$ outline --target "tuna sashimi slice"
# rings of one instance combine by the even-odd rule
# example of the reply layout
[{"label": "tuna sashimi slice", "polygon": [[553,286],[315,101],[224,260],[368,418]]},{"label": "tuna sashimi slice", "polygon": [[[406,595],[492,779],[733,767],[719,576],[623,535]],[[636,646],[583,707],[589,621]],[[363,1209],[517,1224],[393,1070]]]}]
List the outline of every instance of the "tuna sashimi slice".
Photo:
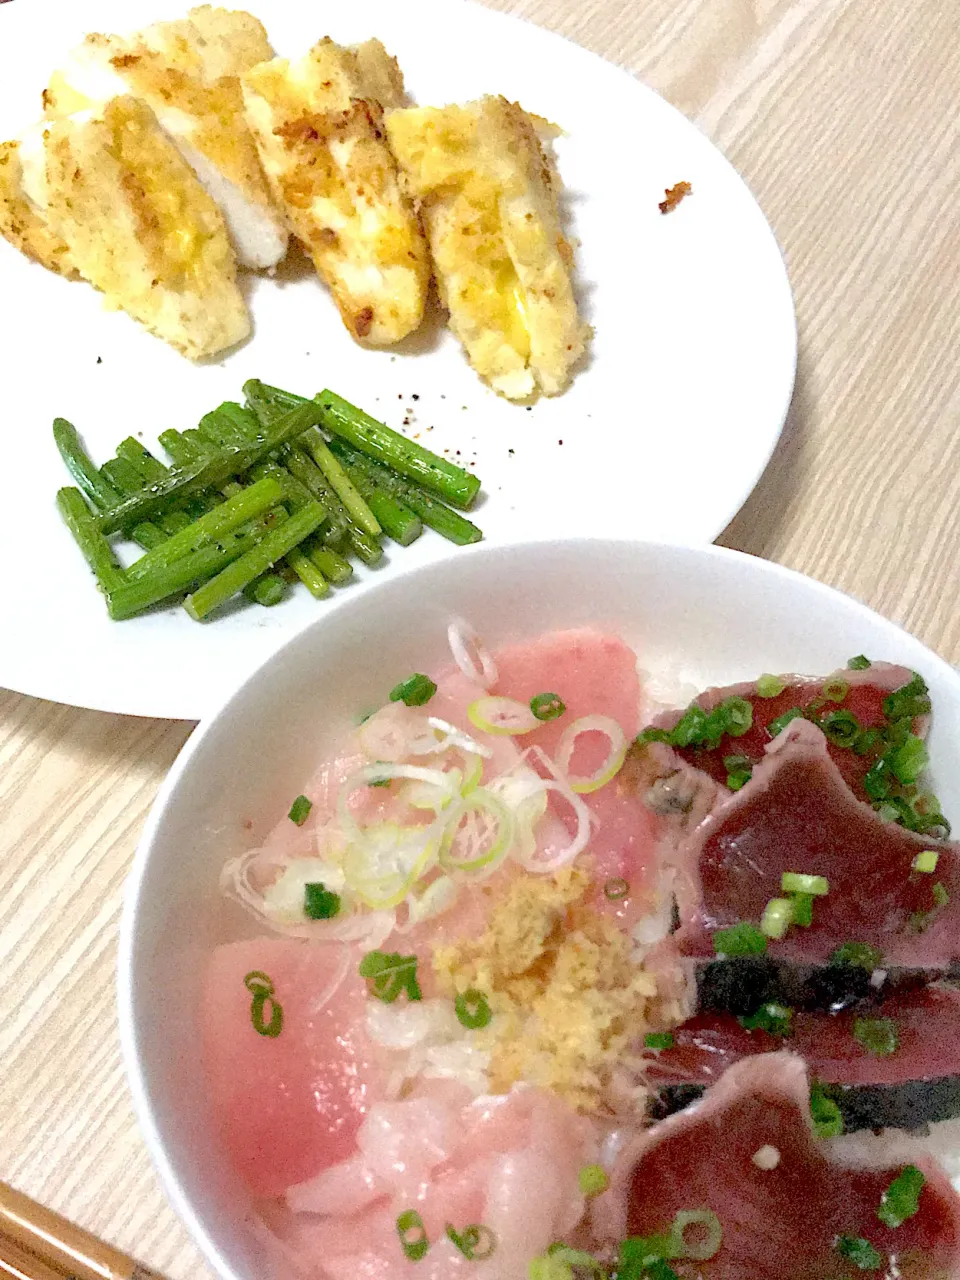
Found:
[{"label": "tuna sashimi slice", "polygon": [[[539,693],[552,692],[562,699],[567,709],[561,717],[516,740],[524,749],[536,745],[553,758],[564,730],[575,720],[586,715],[608,716],[618,723],[629,741],[638,732],[641,701],[641,689],[635,652],[619,637],[587,628],[550,633],[534,641],[502,648],[495,654],[499,677],[494,693],[526,702]],[[631,903],[610,910],[627,918],[642,903],[644,912],[650,908],[641,895],[651,886],[658,821],[626,779],[619,777],[584,797],[597,821],[588,847],[599,885],[610,879],[626,879],[631,888]],[[582,735],[570,765],[576,774],[589,775],[605,757],[609,743],[597,735]],[[561,805],[557,811],[565,816],[566,806]]]},{"label": "tuna sashimi slice", "polygon": [[[830,892],[816,900],[811,927],[793,927],[782,940],[770,943],[770,953],[779,959],[811,963],[825,962],[845,942],[866,943],[880,949],[884,965],[945,970],[960,956],[960,876],[957,845],[936,842],[881,819],[873,809],[855,799],[829,756],[824,735],[811,723],[798,718],[769,745],[764,761],[754,769],[752,780],[698,825],[678,856],[700,882],[692,900],[679,902],[682,927],[677,941],[686,955],[705,956],[714,954],[713,932],[743,921],[759,922],[768,901],[781,895],[782,873],[795,872],[827,877]],[[934,875],[913,870],[915,855],[932,847],[940,854]]]},{"label": "tuna sashimi slice", "polygon": [[[853,714],[862,728],[880,728],[887,724],[883,708],[884,701],[890,693],[910,683],[915,674],[906,667],[878,662],[863,670],[839,670],[829,677],[781,676],[785,688],[778,695],[765,698],[758,695],[756,681],[732,686],[711,688],[698,695],[695,702],[708,712],[728,697],[735,696],[749,700],[753,708],[752,727],[740,737],[724,736],[716,748],[690,747],[676,750],[679,757],[707,773],[718,783],[725,785],[728,771],[723,762],[725,756],[740,755],[755,763],[761,761],[772,736],[766,727],[793,708],[799,707],[814,717],[840,708]],[[828,751],[846,783],[861,800],[869,800],[862,781],[878,752],[858,755],[850,749],[828,744]],[[847,685],[848,692],[841,704],[823,698],[824,688],[839,681]],[[683,713],[678,710],[662,713],[656,722],[657,727],[672,729]],[[914,719],[912,731],[925,736],[929,718],[925,716]]]},{"label": "tuna sashimi slice", "polygon": [[[762,1030],[748,1030],[731,1014],[700,1013],[673,1030],[674,1046],[650,1056],[646,1076],[660,1091],[662,1105],[669,1111],[686,1104],[741,1059],[786,1048],[802,1057],[816,1081],[839,1088],[828,1091],[840,1103],[847,1129],[888,1127],[914,1128],[960,1115],[960,991],[936,986],[892,996],[878,1005],[835,1013],[797,1012],[792,1019],[789,1037],[785,1040]],[[882,1056],[869,1052],[855,1035],[855,1018],[891,1019],[899,1041],[894,1053]]]},{"label": "tuna sashimi slice", "polygon": [[636,1139],[619,1157],[610,1189],[598,1205],[598,1223],[612,1243],[628,1235],[648,1236],[669,1229],[676,1212],[706,1208],[717,1215],[723,1232],[720,1248],[710,1260],[696,1263],[672,1261],[679,1276],[716,1280],[809,1280],[821,1277],[853,1277],[859,1270],[837,1253],[836,1243],[841,1236],[865,1239],[882,1255],[883,1265],[874,1274],[911,1280],[953,1277],[960,1262],[960,1200],[937,1165],[919,1152],[912,1161],[925,1176],[917,1212],[896,1229],[884,1225],[876,1216],[883,1194],[904,1165],[859,1167],[844,1163],[812,1134],[808,1102],[808,1079],[802,1060],[786,1052],[746,1060],[731,1068],[698,1107],[664,1121]]},{"label": "tuna sashimi slice", "polygon": [[[204,1062],[213,1107],[235,1167],[254,1194],[273,1197],[346,1158],[355,1150],[356,1136],[373,1098],[383,1095],[383,1079],[364,1029],[365,985],[356,972],[355,953],[340,944],[262,938],[219,946],[211,955],[203,983]],[[255,1031],[251,1015],[252,996],[243,979],[254,970],[268,975],[283,1012],[282,1030],[275,1038]]]}]

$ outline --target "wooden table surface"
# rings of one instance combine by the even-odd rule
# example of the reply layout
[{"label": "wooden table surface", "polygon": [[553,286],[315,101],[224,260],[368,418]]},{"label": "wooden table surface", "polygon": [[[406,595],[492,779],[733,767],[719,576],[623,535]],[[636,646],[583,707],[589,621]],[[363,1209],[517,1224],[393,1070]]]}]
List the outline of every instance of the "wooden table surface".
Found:
[{"label": "wooden table surface", "polygon": [[[960,547],[960,312],[956,299],[960,241],[960,140],[956,118],[960,65],[955,0],[648,0],[497,0],[497,5],[547,26],[634,71],[700,125],[741,171],[761,203],[785,252],[796,296],[800,335],[799,372],[793,407],[777,454],[750,501],[721,538],[725,544],[780,561],[848,591],[907,627],[952,662],[960,662],[960,611],[954,606]],[[164,1200],[135,1125],[120,1062],[114,1006],[115,951],[122,885],[148,805],[192,726],[87,712],[0,692],[0,1175],[177,1279],[211,1275]]]}]

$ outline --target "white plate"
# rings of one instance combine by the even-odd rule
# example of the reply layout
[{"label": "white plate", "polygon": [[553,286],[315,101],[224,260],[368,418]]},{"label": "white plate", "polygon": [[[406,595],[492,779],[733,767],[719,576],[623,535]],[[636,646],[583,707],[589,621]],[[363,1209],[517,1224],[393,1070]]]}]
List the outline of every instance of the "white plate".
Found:
[{"label": "white plate", "polygon": [[[0,550],[16,567],[0,652],[0,683],[23,692],[104,710],[177,718],[200,718],[253,666],[326,608],[302,591],[272,610],[242,607],[212,624],[196,625],[179,608],[112,625],[53,504],[54,490],[67,480],[50,436],[50,420],[59,414],[76,423],[98,463],[131,431],[151,446],[159,430],[188,427],[253,376],[308,394],[328,385],[397,428],[412,408],[411,432],[475,465],[487,495],[475,516],[491,541],[588,533],[707,542],[725,526],[753,487],[778,438],[792,390],[796,349],[795,316],[782,258],[764,217],[736,172],[691,123],[634,78],[553,34],[459,0],[368,0],[327,10],[276,0],[257,6],[278,52],[296,55],[325,33],[348,43],[377,34],[398,57],[411,92],[420,102],[440,104],[498,91],[564,126],[557,152],[568,195],[584,308],[596,331],[590,360],[566,395],[526,410],[500,400],[478,382],[450,334],[431,331],[399,355],[356,348],[316,279],[251,280],[254,339],[219,363],[196,368],[120,313],[107,313],[91,287],[61,281],[0,243],[0,348],[5,373],[4,440],[7,486],[0,508]],[[99,0],[92,4],[15,2],[0,7],[0,45],[6,56],[0,87],[0,137],[13,136],[39,113],[39,93],[62,54],[89,30],[125,31],[187,10],[167,0]],[[409,549],[390,549],[385,568],[360,575],[367,582],[457,552],[428,533]],[[657,209],[665,187],[691,181],[694,193],[667,217]]]}]

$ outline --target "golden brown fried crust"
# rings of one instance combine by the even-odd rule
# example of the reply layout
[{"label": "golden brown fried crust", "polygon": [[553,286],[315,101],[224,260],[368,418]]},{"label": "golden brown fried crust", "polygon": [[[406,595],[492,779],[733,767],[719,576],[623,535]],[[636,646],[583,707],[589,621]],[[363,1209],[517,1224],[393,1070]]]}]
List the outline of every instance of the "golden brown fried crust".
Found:
[{"label": "golden brown fried crust", "polygon": [[24,254],[51,270],[68,277],[75,278],[77,274],[66,243],[51,229],[46,220],[28,201],[21,188],[21,172],[17,142],[0,143],[0,234]]},{"label": "golden brown fried crust", "polygon": [[688,195],[692,193],[692,185],[686,181],[682,181],[665,190],[665,200],[659,203],[660,214],[666,214],[670,212]]}]

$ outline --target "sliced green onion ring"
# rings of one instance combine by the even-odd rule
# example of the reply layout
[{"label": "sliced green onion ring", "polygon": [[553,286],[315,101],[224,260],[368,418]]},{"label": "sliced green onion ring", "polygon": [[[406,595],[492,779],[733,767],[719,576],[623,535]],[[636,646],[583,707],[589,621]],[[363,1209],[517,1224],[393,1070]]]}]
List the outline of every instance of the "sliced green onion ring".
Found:
[{"label": "sliced green onion ring", "polygon": [[[675,1215],[670,1233],[677,1246],[679,1256],[698,1261],[705,1261],[714,1257],[721,1247],[722,1241],[722,1227],[719,1219],[715,1213],[708,1209],[680,1211]],[[692,1228],[699,1228],[693,1240],[688,1239],[687,1232]]]},{"label": "sliced green onion ring", "polygon": [[534,714],[529,705],[512,698],[488,695],[469,704],[467,708],[467,716],[474,725],[483,732],[496,736],[515,736],[527,733],[538,727],[540,722]]},{"label": "sliced green onion ring", "polygon": [[[566,778],[571,790],[578,794],[589,794],[610,782],[620,770],[625,760],[628,744],[628,740],[619,723],[611,717],[600,715],[589,715],[580,718],[571,723],[564,732],[557,747],[556,756],[557,767]],[[610,745],[607,757],[593,774],[584,776],[571,775],[569,771],[577,738],[584,733],[602,733],[608,738]]]},{"label": "sliced green onion ring", "polygon": [[419,1261],[425,1256],[430,1246],[423,1220],[420,1214],[412,1209],[400,1214],[396,1221],[396,1228],[405,1257],[413,1261]]},{"label": "sliced green onion ring", "polygon": [[534,696],[530,701],[530,709],[539,721],[548,722],[557,719],[566,712],[566,706],[562,699],[554,692],[543,692]]},{"label": "sliced green onion ring", "polygon": [[497,1241],[496,1236],[490,1228],[482,1224],[475,1224],[464,1227],[460,1233],[451,1225],[447,1224],[446,1235],[468,1261],[485,1261],[495,1252]]}]

